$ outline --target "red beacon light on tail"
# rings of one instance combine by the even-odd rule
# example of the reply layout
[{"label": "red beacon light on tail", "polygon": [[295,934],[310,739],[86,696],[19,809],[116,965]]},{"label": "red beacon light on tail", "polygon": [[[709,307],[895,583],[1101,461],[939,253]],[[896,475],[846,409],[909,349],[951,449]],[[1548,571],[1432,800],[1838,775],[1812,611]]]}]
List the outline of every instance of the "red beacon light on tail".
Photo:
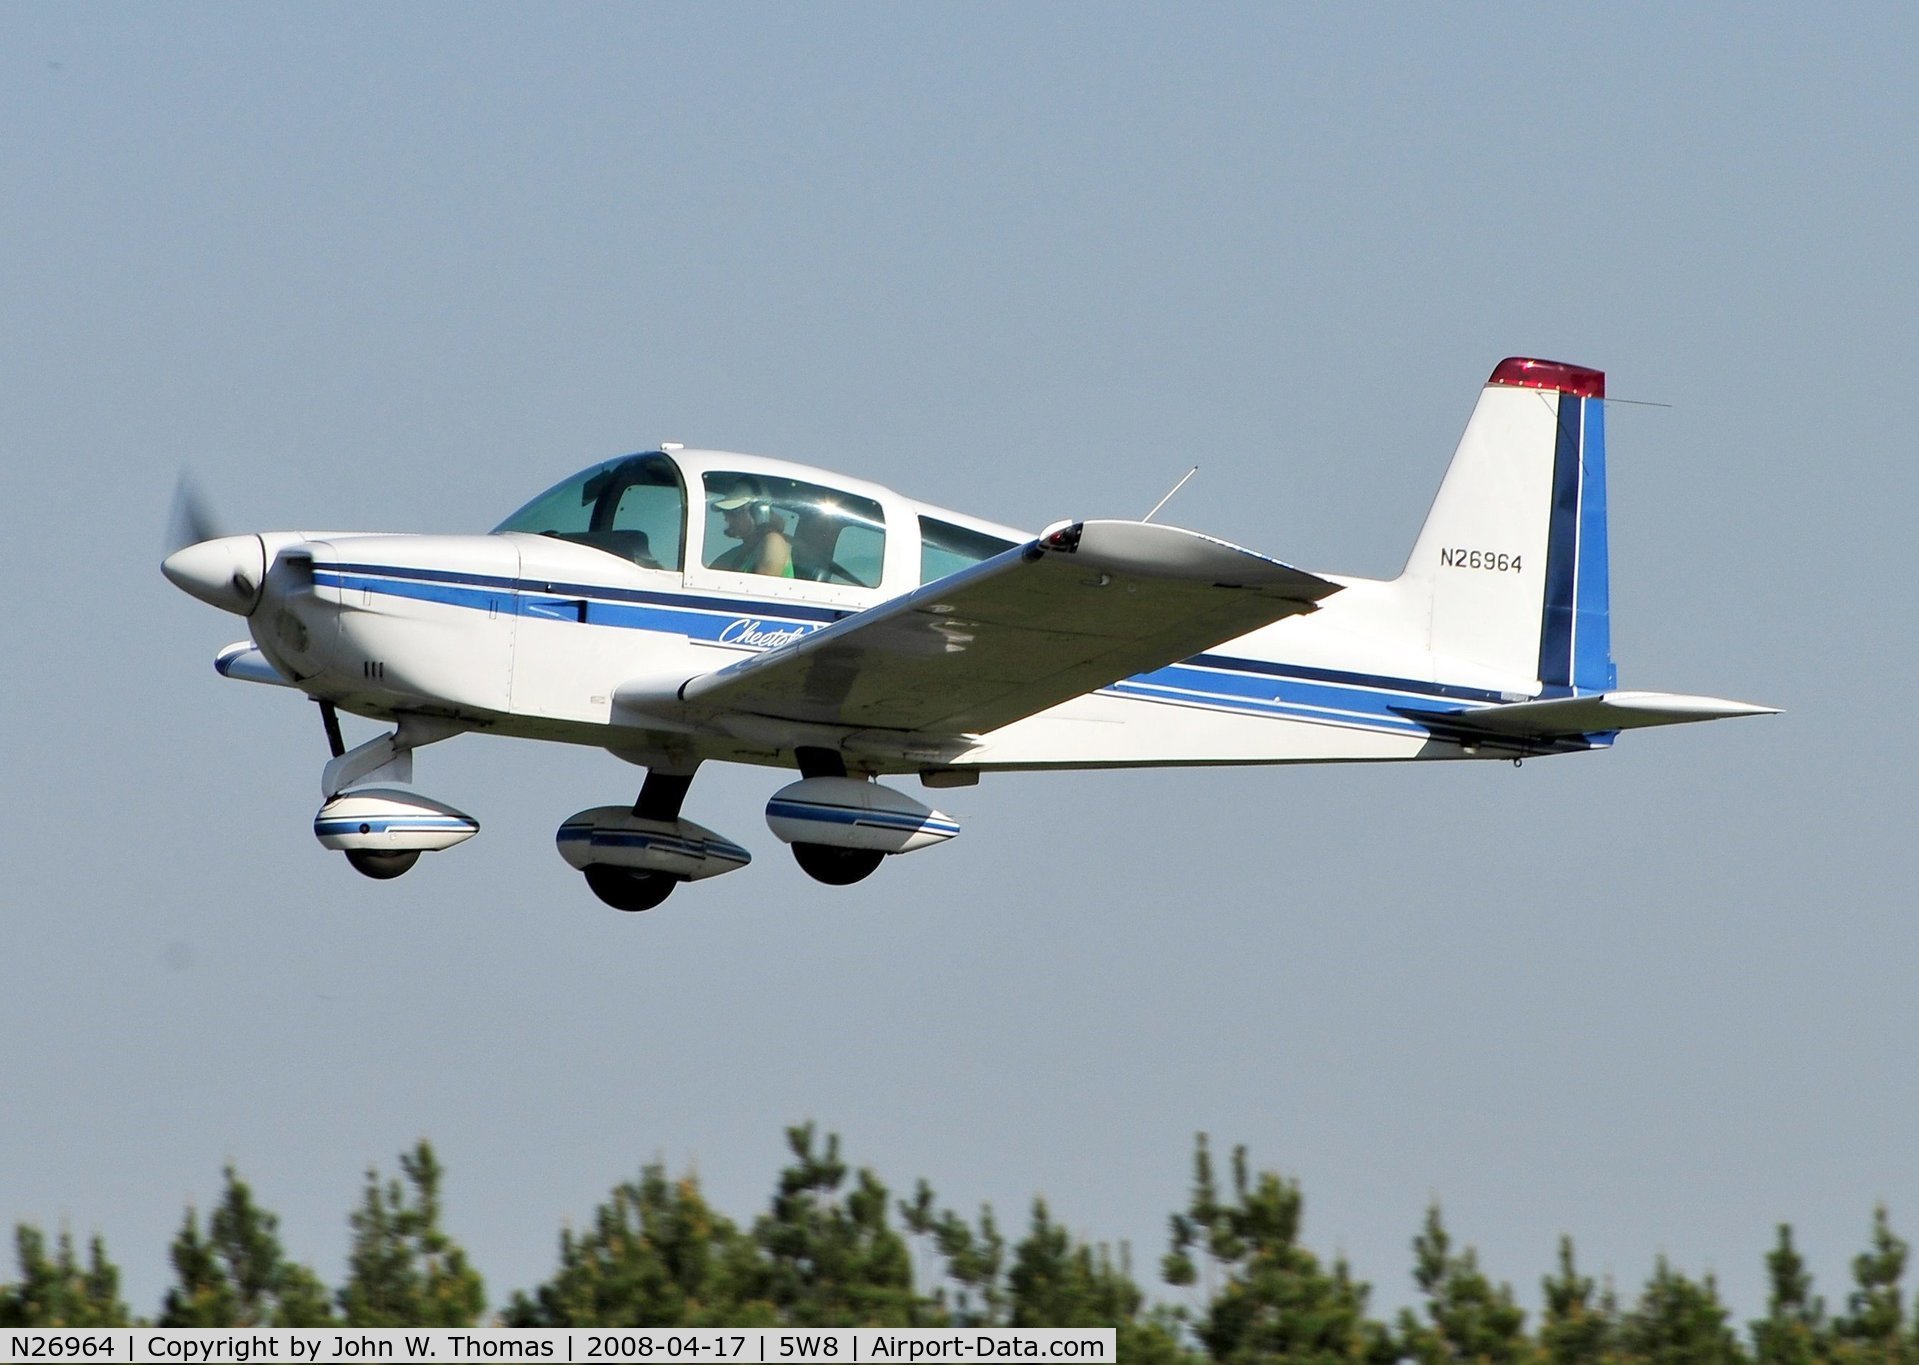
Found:
[{"label": "red beacon light on tail", "polygon": [[1605,395],[1605,377],[1602,371],[1559,362],[1520,357],[1511,357],[1499,362],[1488,381],[1489,385],[1515,386],[1562,392],[1581,397],[1603,399]]}]

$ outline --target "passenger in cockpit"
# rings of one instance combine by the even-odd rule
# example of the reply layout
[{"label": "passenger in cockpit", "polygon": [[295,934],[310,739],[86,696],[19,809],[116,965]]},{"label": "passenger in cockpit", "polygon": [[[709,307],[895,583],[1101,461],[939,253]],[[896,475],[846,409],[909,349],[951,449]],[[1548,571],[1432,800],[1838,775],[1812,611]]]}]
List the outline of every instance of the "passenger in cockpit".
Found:
[{"label": "passenger in cockpit", "polygon": [[715,569],[790,578],[794,576],[791,541],[785,531],[784,520],[765,497],[764,491],[753,479],[741,479],[709,505],[724,514],[724,533],[741,543],[711,562]]}]

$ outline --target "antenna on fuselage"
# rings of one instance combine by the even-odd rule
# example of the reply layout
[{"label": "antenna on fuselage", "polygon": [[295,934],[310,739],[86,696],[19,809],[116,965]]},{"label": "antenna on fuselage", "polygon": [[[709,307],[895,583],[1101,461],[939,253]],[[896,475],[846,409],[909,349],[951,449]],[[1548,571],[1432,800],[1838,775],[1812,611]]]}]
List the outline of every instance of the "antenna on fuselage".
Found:
[{"label": "antenna on fuselage", "polygon": [[1146,522],[1151,522],[1153,518],[1171,499],[1197,472],[1199,466],[1193,466],[1155,505],[1141,521]]}]

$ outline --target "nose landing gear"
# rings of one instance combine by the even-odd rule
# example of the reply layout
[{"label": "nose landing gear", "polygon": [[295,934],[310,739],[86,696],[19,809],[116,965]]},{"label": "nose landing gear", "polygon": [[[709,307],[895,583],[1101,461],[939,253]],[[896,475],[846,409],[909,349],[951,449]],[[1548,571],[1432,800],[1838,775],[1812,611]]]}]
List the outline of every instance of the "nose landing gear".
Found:
[{"label": "nose landing gear", "polygon": [[340,794],[324,804],[314,819],[314,834],[323,847],[344,853],[351,867],[376,881],[396,878],[412,868],[422,852],[444,850],[473,836],[479,829],[478,821],[453,807],[414,793],[391,788],[362,788]]},{"label": "nose landing gear", "polygon": [[344,853],[349,865],[366,877],[377,880],[387,880],[396,878],[412,868],[420,856],[420,850],[413,849],[401,851],[385,851],[349,850]]},{"label": "nose landing gear", "polygon": [[313,832],[323,847],[343,853],[352,868],[371,879],[388,880],[401,876],[416,864],[422,852],[444,850],[473,836],[480,829],[477,820],[451,806],[415,793],[388,787],[354,786],[367,780],[411,781],[413,748],[457,733],[461,726],[412,716],[402,717],[395,730],[347,751],[340,735],[337,713],[331,703],[320,703],[332,757],[321,777],[325,802],[314,818]]}]

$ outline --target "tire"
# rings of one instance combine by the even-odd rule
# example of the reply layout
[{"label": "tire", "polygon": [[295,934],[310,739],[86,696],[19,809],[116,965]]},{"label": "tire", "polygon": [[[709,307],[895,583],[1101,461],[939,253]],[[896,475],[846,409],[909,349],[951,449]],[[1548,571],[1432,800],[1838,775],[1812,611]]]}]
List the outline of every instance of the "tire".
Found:
[{"label": "tire", "polygon": [[378,880],[387,880],[399,877],[413,867],[420,857],[420,850],[386,851],[374,851],[357,850],[345,852],[345,856],[350,865],[364,876]]},{"label": "tire", "polygon": [[809,876],[825,884],[839,886],[854,884],[869,876],[880,864],[886,855],[879,851],[841,848],[811,843],[793,843],[791,848],[796,861]]},{"label": "tire", "polygon": [[606,904],[624,912],[635,913],[652,909],[662,903],[679,884],[679,879],[665,873],[624,868],[603,864],[591,864],[582,870],[590,890]]}]

